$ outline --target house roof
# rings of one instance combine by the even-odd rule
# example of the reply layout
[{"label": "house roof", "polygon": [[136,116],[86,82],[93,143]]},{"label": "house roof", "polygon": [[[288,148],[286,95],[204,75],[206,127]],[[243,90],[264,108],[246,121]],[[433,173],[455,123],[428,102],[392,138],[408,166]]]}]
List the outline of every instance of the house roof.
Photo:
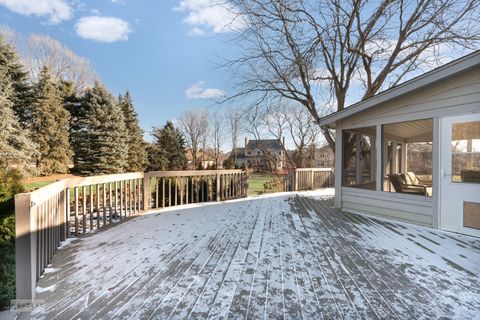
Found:
[{"label": "house roof", "polygon": [[[246,158],[245,153],[245,148],[236,148],[236,159]],[[228,154],[228,158],[233,159],[234,155],[233,150]]]},{"label": "house roof", "polygon": [[323,117],[319,122],[320,126],[324,126],[335,127],[335,123],[340,120],[359,113],[385,102],[392,100],[400,96],[424,89],[426,87],[438,82],[449,78],[455,75],[473,68],[480,66],[480,50],[477,51],[453,61],[414,78],[380,93],[368,99],[356,103],[344,109]]},{"label": "house roof", "polygon": [[246,149],[254,150],[255,149],[263,149],[273,151],[277,151],[284,150],[284,148],[280,140],[278,139],[261,139],[259,140],[249,140],[245,148]]}]

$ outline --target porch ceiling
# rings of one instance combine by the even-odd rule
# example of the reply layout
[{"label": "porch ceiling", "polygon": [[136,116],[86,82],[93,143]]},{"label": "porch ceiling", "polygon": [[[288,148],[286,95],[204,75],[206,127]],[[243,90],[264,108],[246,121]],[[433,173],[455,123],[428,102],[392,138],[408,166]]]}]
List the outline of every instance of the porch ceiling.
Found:
[{"label": "porch ceiling", "polygon": [[433,138],[433,124],[432,119],[427,119],[423,120],[405,122],[389,124],[384,126],[384,135],[393,139],[399,142],[413,143],[414,142],[432,142]]}]

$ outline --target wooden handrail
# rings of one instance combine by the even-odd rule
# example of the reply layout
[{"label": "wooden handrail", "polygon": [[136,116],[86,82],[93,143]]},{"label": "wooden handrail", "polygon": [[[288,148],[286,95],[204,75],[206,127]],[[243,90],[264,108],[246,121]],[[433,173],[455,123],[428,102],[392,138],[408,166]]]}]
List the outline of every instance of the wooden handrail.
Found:
[{"label": "wooden handrail", "polygon": [[16,251],[16,277],[17,299],[27,299],[31,300],[35,298],[35,287],[45,268],[49,264],[61,242],[68,237],[75,237],[90,231],[98,230],[109,224],[135,214],[150,210],[191,203],[228,200],[247,196],[248,182],[247,172],[240,170],[208,170],[204,171],[160,171],[127,173],[64,179],[28,193],[23,193],[15,195]]}]

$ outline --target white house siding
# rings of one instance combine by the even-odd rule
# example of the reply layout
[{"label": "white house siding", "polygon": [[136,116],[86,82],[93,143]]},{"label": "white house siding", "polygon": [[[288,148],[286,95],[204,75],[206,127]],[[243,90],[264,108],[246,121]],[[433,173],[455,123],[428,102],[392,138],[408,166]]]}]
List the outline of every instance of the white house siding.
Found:
[{"label": "white house siding", "polygon": [[414,195],[397,194],[387,192],[366,190],[346,187],[342,187],[342,210],[357,213],[364,213],[385,218],[394,219],[399,221],[432,227],[433,225],[433,198]]},{"label": "white house siding", "polygon": [[[473,69],[447,79],[419,91],[404,95],[358,114],[353,115],[342,120],[336,124],[337,130],[348,129],[429,118],[439,118],[447,116],[480,112],[480,68]],[[337,206],[346,211],[364,213],[411,223],[429,226],[438,227],[437,216],[433,211],[438,210],[436,203],[439,196],[438,189],[433,197],[426,197],[367,190],[345,187],[340,187],[341,179],[336,180],[336,189],[341,191]],[[434,177],[434,188],[438,188],[438,179]],[[439,165],[438,161],[434,165],[436,173]],[[337,138],[342,136],[339,131]],[[436,125],[433,130],[439,130]],[[341,160],[336,165],[341,165]]]},{"label": "white house siding", "polygon": [[412,120],[455,115],[466,114],[480,111],[480,68],[475,68],[464,73],[445,80],[428,88],[399,97],[393,100],[342,120],[344,129],[359,127],[371,126],[379,124],[392,123]]}]

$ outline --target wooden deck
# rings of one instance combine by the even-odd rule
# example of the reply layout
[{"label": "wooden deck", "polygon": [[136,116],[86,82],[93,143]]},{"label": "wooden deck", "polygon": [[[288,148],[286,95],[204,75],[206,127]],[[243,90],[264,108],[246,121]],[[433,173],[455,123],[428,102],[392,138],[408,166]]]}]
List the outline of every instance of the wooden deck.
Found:
[{"label": "wooden deck", "polygon": [[392,318],[406,319],[439,318],[474,318],[480,316],[480,239],[445,233],[421,227],[379,220],[334,210],[332,196],[321,196],[315,191],[211,204],[147,214],[74,241],[58,252],[51,267],[38,283],[37,298],[45,300],[45,309],[24,315],[20,318],[55,319],[224,319],[267,318],[271,319]]}]

